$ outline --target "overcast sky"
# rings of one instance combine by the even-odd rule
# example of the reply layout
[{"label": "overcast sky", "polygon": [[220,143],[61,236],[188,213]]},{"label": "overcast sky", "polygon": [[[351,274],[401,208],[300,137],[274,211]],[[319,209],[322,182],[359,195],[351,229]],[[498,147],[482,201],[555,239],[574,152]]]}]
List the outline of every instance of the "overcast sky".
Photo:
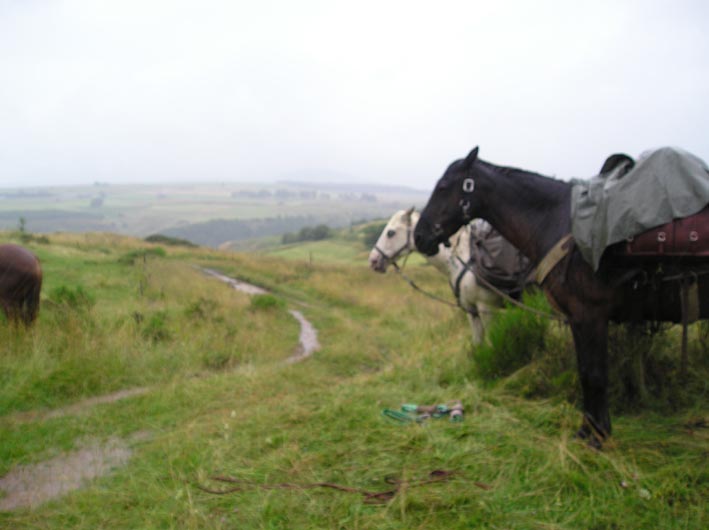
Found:
[{"label": "overcast sky", "polygon": [[331,170],[340,178],[429,189],[448,164],[479,144],[482,159],[562,177],[593,175],[609,153],[623,151],[634,156],[649,148],[676,144],[709,161],[709,3],[701,0],[585,1],[338,1],[0,0],[0,187],[108,182],[210,181],[321,177]]}]

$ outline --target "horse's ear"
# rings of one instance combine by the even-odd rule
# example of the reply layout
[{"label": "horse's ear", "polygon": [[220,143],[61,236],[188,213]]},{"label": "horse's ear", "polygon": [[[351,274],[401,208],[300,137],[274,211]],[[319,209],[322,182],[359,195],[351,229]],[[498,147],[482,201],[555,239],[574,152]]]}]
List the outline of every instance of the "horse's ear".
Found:
[{"label": "horse's ear", "polygon": [[478,152],[479,148],[477,145],[468,155],[465,160],[465,162],[466,166],[470,166],[474,163],[478,156]]},{"label": "horse's ear", "polygon": [[405,221],[406,219],[407,224],[411,224],[411,218],[412,214],[415,210],[415,206],[412,206],[412,207],[406,210],[404,215]]}]

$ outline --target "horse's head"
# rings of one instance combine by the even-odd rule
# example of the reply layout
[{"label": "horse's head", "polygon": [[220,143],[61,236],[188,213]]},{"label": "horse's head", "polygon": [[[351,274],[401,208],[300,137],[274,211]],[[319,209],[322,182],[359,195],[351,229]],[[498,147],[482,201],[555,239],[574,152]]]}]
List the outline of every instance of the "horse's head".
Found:
[{"label": "horse's head", "polygon": [[418,219],[419,215],[413,207],[407,210],[403,210],[399,211],[393,215],[383,230],[371,251],[369,257],[369,263],[371,268],[377,272],[385,272],[389,264],[399,256],[406,255],[416,250],[413,243],[413,231]]},{"label": "horse's head", "polygon": [[421,215],[414,232],[414,239],[417,249],[427,255],[434,255],[438,250],[439,244],[444,242],[462,226],[468,223],[473,218],[475,181],[473,177],[474,168],[478,153],[477,146],[465,159],[457,160],[450,165],[437,183]]}]

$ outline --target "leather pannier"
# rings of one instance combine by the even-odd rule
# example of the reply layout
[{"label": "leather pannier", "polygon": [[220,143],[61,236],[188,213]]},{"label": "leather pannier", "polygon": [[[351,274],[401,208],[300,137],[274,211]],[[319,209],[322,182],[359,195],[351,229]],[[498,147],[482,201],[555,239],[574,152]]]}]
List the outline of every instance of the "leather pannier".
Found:
[{"label": "leather pannier", "polygon": [[671,222],[651,229],[628,239],[622,247],[621,254],[638,257],[649,256],[709,256],[709,206],[696,214],[680,219],[676,219]]}]

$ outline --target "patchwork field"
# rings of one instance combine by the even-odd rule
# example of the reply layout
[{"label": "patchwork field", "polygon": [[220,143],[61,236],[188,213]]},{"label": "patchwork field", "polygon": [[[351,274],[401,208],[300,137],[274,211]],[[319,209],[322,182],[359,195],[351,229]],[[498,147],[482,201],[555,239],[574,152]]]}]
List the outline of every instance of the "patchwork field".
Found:
[{"label": "patchwork field", "polygon": [[220,183],[145,185],[111,185],[97,182],[92,186],[56,187],[17,189],[0,189],[0,230],[14,230],[22,223],[30,232],[110,232],[142,237],[156,233],[163,233],[188,239],[196,243],[216,247],[225,243],[282,234],[312,224],[324,223],[337,227],[348,226],[357,221],[386,217],[398,209],[425,202],[426,194],[422,191],[405,188],[392,188],[373,185],[342,185],[293,182],[271,183]]}]

